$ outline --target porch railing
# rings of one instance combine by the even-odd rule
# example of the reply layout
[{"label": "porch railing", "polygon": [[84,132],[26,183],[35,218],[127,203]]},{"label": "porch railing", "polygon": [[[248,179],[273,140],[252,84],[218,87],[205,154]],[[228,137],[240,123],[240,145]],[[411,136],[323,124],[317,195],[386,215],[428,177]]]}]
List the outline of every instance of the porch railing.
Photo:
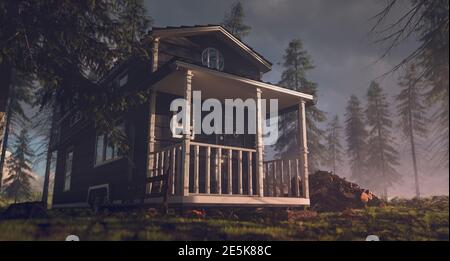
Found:
[{"label": "porch railing", "polygon": [[[246,195],[250,196],[257,195],[256,180],[256,150],[245,148],[195,142],[190,142],[190,157],[188,187],[189,185],[189,194],[206,195],[210,194],[219,195]],[[167,195],[180,195],[183,187],[182,180],[182,144],[179,143],[151,153],[147,190],[147,195],[152,196],[162,195],[165,181],[168,188]],[[304,180],[301,176],[299,159],[283,159],[264,162],[263,189],[265,197],[304,197],[303,192]]]},{"label": "porch railing", "polygon": [[176,173],[181,173],[181,144],[176,144],[160,150],[150,153],[148,178],[147,181],[146,194],[152,196],[158,196],[162,194],[163,190],[164,182],[168,182],[168,194],[171,195],[176,194],[176,182],[179,182],[179,174]]},{"label": "porch railing", "polygon": [[[256,184],[256,150],[252,149],[220,145],[210,144],[195,142],[190,142],[190,146],[189,192],[190,194],[243,195],[255,195],[257,191],[255,188]],[[169,195],[181,194],[181,188],[183,188],[183,184],[181,184],[182,166],[181,162],[182,144],[175,144],[175,145],[159,150],[150,154],[149,182],[147,186],[147,194],[156,196],[162,192],[164,178],[156,179],[154,178],[165,175],[172,175],[172,182],[170,182]]]},{"label": "porch railing", "polygon": [[264,196],[275,197],[305,197],[303,190],[304,183],[303,185],[304,178],[300,174],[301,172],[299,159],[280,159],[276,160],[264,161]]},{"label": "porch railing", "polygon": [[255,187],[256,181],[255,175],[256,173],[256,150],[252,149],[220,145],[191,142],[191,157],[192,167],[189,182],[189,192],[196,194],[213,194],[244,195],[254,195],[256,191]]}]

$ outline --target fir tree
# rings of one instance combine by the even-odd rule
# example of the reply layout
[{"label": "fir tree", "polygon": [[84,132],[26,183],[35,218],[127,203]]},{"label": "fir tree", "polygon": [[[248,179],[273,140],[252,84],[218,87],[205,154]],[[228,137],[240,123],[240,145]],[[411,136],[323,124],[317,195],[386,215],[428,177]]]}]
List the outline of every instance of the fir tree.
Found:
[{"label": "fir tree", "polygon": [[[280,85],[286,88],[312,94],[317,96],[317,84],[311,81],[306,78],[306,73],[315,67],[312,64],[311,58],[303,47],[303,45],[300,39],[295,39],[290,42],[288,47],[285,51],[283,66],[284,70],[281,77]],[[307,141],[308,145],[310,169],[315,170],[324,162],[326,158],[324,141],[325,132],[317,126],[318,124],[325,121],[326,117],[324,113],[314,105],[311,105],[306,108]],[[275,148],[277,152],[278,156],[296,155],[298,152],[298,146],[296,146],[296,142],[298,134],[297,121],[296,113],[288,113],[280,117],[280,137]]]},{"label": "fir tree", "polygon": [[246,36],[250,33],[251,27],[245,24],[244,21],[245,15],[243,7],[241,2],[238,1],[232,5],[230,11],[225,16],[223,22],[223,26],[227,29],[235,36],[241,39]]},{"label": "fir tree", "polygon": [[337,173],[338,167],[342,166],[343,160],[343,148],[341,142],[341,137],[342,127],[340,123],[338,115],[337,114],[329,124],[328,124],[326,141],[327,141],[326,148],[327,146],[327,161],[326,159],[327,166],[333,169],[333,173]]},{"label": "fir tree", "polygon": [[397,112],[400,118],[399,126],[404,137],[408,140],[411,150],[415,182],[416,197],[419,198],[420,194],[417,152],[416,146],[417,139],[425,137],[427,132],[426,108],[423,104],[424,97],[423,93],[422,82],[417,81],[417,71],[415,65],[411,64],[407,69],[404,76],[400,78],[399,85],[401,89],[400,93],[396,96],[397,106]]},{"label": "fir tree", "polygon": [[26,104],[30,105],[32,102],[32,91],[33,87],[32,82],[32,78],[22,73],[15,72],[12,76],[11,82],[12,82],[10,91],[9,96],[5,122],[4,131],[0,135],[3,134],[3,139],[1,143],[0,154],[0,190],[2,186],[4,164],[6,155],[6,151],[8,147],[9,134],[18,134],[13,132],[30,121],[29,120],[24,110],[23,106]]},{"label": "fir tree", "polygon": [[387,199],[388,195],[388,188],[400,180],[400,176],[395,167],[399,165],[398,158],[398,153],[394,146],[394,139],[391,130],[393,124],[391,118],[388,101],[383,91],[377,82],[372,82],[367,93],[367,107],[366,111],[367,123],[369,128],[368,147],[368,153],[367,164],[370,176],[369,186],[376,190],[381,191],[384,198]]},{"label": "fir tree", "polygon": [[349,100],[346,108],[345,121],[345,132],[347,147],[347,155],[349,159],[352,179],[361,185],[365,185],[368,183],[368,179],[365,166],[367,154],[367,140],[368,134],[365,125],[365,118],[364,111],[358,98],[354,95],[352,95]]},{"label": "fir tree", "polygon": [[111,125],[112,119],[117,112],[129,109],[134,101],[144,102],[141,92],[137,90],[126,95],[115,93],[105,96],[104,85],[98,83],[116,65],[130,58],[150,59],[150,49],[142,39],[147,35],[147,28],[151,21],[145,14],[142,0],[127,0],[121,1],[99,0],[81,0],[77,1],[67,0],[54,1],[50,0],[35,1],[31,0],[2,0],[0,6],[0,40],[2,47],[0,54],[0,78],[3,82],[0,86],[0,113],[9,109],[4,106],[11,93],[12,76],[15,72],[32,77],[46,90],[40,103],[45,106],[49,100],[49,96],[56,95],[59,102],[65,98],[78,97],[79,107],[96,122],[97,126],[104,128]]},{"label": "fir tree", "polygon": [[404,1],[392,0],[388,0],[386,4],[385,8],[374,17],[376,22],[372,30],[381,34],[377,42],[386,43],[388,47],[382,57],[386,57],[391,51],[400,46],[401,43],[413,38],[419,40],[419,45],[397,64],[391,71],[395,71],[412,62],[417,64],[419,73],[416,75],[417,81],[425,79],[427,84],[423,86],[427,91],[425,94],[427,105],[436,110],[432,118],[434,125],[433,141],[431,144],[433,157],[432,158],[439,167],[448,169],[449,151],[449,0],[411,0],[408,9],[401,13],[396,17],[390,17],[390,14],[399,14],[392,11],[397,9],[395,5],[402,5]]},{"label": "fir tree", "polygon": [[30,200],[32,195],[31,180],[35,179],[34,178],[31,173],[32,172],[31,163],[31,158],[33,155],[33,153],[29,146],[29,139],[28,134],[26,129],[22,129],[16,140],[13,147],[13,151],[11,156],[7,162],[7,167],[9,172],[9,176],[5,180],[6,185],[4,191],[6,196],[13,199],[15,203],[22,200]]}]

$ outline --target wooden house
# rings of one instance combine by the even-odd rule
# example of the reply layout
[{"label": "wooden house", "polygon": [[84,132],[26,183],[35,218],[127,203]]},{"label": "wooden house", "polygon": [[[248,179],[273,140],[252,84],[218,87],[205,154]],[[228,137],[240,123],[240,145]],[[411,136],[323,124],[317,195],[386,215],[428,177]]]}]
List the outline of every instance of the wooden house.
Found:
[{"label": "wooden house", "polygon": [[[268,206],[292,207],[309,205],[307,145],[305,113],[305,107],[313,101],[312,95],[287,89],[261,81],[262,75],[271,70],[271,63],[220,25],[153,28],[149,33],[148,39],[151,47],[152,60],[148,63],[128,61],[118,66],[105,78],[103,83],[118,89],[141,88],[150,92],[148,101],[122,114],[119,128],[126,134],[130,148],[126,158],[122,155],[116,145],[109,140],[108,134],[100,133],[92,122],[83,119],[80,112],[68,106],[63,106],[61,116],[57,121],[58,134],[53,147],[57,152],[53,207],[80,207],[96,204],[159,204],[165,199],[168,204],[187,206]],[[170,105],[173,100],[181,97],[188,101],[186,110],[191,111],[192,91],[201,90],[202,99],[213,98],[223,101],[229,98],[256,99],[256,134],[205,134],[191,135],[190,130],[179,137],[172,134],[169,123],[172,116]],[[292,158],[264,161],[263,126],[262,99],[277,99],[279,113],[297,110],[299,154]],[[189,126],[194,125],[190,118]]]}]

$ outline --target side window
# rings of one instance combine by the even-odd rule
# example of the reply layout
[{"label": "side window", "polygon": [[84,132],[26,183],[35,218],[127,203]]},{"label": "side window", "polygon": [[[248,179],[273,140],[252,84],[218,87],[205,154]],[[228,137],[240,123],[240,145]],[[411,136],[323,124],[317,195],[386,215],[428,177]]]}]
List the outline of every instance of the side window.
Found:
[{"label": "side window", "polygon": [[118,78],[118,86],[121,87],[122,87],[127,84],[128,80],[128,72],[124,72],[126,73],[122,73]]},{"label": "side window", "polygon": [[[99,133],[96,137],[95,160],[95,165],[99,165],[103,163],[115,160],[121,158],[122,156],[118,145],[113,143],[113,142],[110,137],[110,135],[103,133]],[[121,124],[116,127],[123,135],[125,133],[124,126],[124,124]]]},{"label": "side window", "polygon": [[71,182],[72,171],[73,163],[73,147],[66,152],[65,166],[64,185],[64,191],[68,191],[70,190]]}]

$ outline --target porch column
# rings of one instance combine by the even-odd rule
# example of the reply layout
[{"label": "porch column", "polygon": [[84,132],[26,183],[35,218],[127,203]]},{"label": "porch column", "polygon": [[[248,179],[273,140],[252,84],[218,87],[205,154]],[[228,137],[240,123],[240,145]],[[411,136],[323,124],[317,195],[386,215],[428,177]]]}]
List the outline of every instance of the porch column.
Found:
[{"label": "porch column", "polygon": [[308,153],[307,138],[306,121],[306,117],[305,100],[302,99],[299,104],[298,113],[298,131],[299,151],[299,155],[300,167],[302,182],[302,194],[304,198],[309,198],[309,194],[308,161]]},{"label": "porch column", "polygon": [[189,193],[189,178],[190,156],[190,150],[191,128],[191,114],[192,92],[192,86],[191,88],[193,74],[191,70],[186,71],[185,87],[184,85],[185,90],[184,97],[186,101],[185,113],[183,123],[182,153],[182,161],[181,184],[182,188],[181,189],[181,195],[186,197]]},{"label": "porch column", "polygon": [[262,115],[261,92],[262,92],[260,88],[256,88],[256,186],[257,194],[261,197],[263,197],[263,177],[264,173],[263,166],[263,141],[262,137],[263,123],[262,119],[263,115]]},{"label": "porch column", "polygon": [[155,72],[158,68],[158,61],[159,43],[159,38],[154,38],[152,44],[152,64],[151,68],[152,72]]},{"label": "porch column", "polygon": [[[149,121],[148,142],[149,140],[148,147],[148,153],[149,151],[148,158],[147,170],[148,176],[149,176],[154,166],[154,154],[150,154],[154,152],[155,152],[155,137],[156,115],[156,95],[157,97],[156,91],[152,89],[150,94],[149,109]],[[153,177],[153,172],[152,175]]]},{"label": "porch column", "polygon": [[[154,175],[154,173],[150,173],[154,167],[154,154],[150,154],[155,152],[155,136],[156,114],[156,92],[153,88],[150,93],[149,106],[149,117],[148,140],[148,146],[147,169],[147,176]],[[158,58],[159,42],[159,38],[155,38],[152,42],[152,56],[151,71],[152,73],[156,71],[158,67]],[[148,190],[152,190],[149,186]]]}]

